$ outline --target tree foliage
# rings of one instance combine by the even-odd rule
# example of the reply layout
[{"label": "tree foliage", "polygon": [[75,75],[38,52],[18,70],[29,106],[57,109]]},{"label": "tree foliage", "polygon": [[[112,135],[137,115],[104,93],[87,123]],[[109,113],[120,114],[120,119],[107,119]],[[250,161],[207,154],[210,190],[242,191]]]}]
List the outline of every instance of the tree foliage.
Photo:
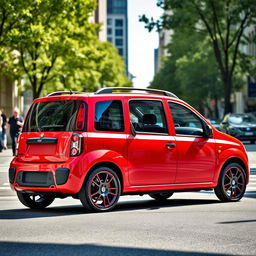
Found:
[{"label": "tree foliage", "polygon": [[[217,102],[222,92],[218,75],[217,67],[214,61],[214,57],[210,47],[209,46],[208,41],[203,34],[197,33],[191,34],[189,30],[184,29],[178,31],[172,35],[172,40],[167,48],[170,55],[164,58],[160,72],[156,74],[150,86],[156,88],[161,88],[166,90],[170,90],[203,112],[205,106],[209,106],[209,101],[213,100]],[[215,113],[211,113],[213,115],[218,115],[215,109]],[[212,111],[209,107],[210,112]]]},{"label": "tree foliage", "polygon": [[231,99],[231,94],[234,89],[236,75],[241,77],[241,72],[244,73],[248,70],[249,62],[248,56],[242,53],[239,48],[242,43],[248,43],[248,38],[245,34],[245,29],[256,24],[256,6],[254,0],[245,0],[241,1],[237,0],[185,0],[181,1],[177,0],[158,0],[157,4],[165,10],[165,13],[160,20],[156,21],[148,18],[144,15],[140,19],[146,23],[146,27],[151,31],[155,27],[158,31],[162,29],[171,29],[175,31],[186,29],[190,30],[190,34],[198,32],[205,34],[214,55],[214,60],[218,68],[223,87],[225,104],[225,113],[232,112]]},{"label": "tree foliage", "polygon": [[[28,0],[24,1],[4,0],[5,5],[1,4],[2,10],[0,16],[3,20],[4,14],[10,6],[16,10],[17,22],[9,29],[7,29],[8,25],[3,26],[5,29],[0,38],[8,38],[7,44],[1,44],[11,50],[16,49],[18,53],[20,73],[18,74],[23,74],[28,86],[32,88],[34,98],[39,97],[42,91],[46,93],[51,90],[56,89],[69,88],[75,90],[83,90],[92,91],[101,83],[107,86],[116,84],[125,85],[130,84],[125,75],[125,70],[124,65],[115,48],[110,44],[98,41],[97,34],[100,26],[89,21],[96,6],[96,0]],[[6,59],[9,67],[11,62]],[[25,7],[20,3],[24,3]]]}]

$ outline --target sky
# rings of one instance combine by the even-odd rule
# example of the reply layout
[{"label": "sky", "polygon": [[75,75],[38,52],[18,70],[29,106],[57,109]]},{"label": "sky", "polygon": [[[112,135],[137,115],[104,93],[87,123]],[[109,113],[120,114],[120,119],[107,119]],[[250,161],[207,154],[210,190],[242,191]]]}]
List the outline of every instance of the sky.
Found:
[{"label": "sky", "polygon": [[133,79],[134,87],[146,88],[152,80],[154,75],[154,49],[158,47],[158,33],[154,32],[149,33],[147,29],[144,28],[144,24],[141,22],[139,22],[139,16],[146,13],[146,16],[156,18],[160,17],[162,13],[162,9],[156,6],[156,0],[128,0],[128,60],[129,72],[133,75],[137,77]]}]

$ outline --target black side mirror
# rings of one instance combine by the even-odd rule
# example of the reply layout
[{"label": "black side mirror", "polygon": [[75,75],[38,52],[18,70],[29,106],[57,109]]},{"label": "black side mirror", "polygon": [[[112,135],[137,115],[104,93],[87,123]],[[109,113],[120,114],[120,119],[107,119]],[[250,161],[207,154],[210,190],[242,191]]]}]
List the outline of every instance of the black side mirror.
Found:
[{"label": "black side mirror", "polygon": [[228,125],[228,122],[226,121],[224,121],[220,124],[224,125]]},{"label": "black side mirror", "polygon": [[205,137],[210,138],[212,137],[213,131],[212,133],[212,128],[208,125],[205,123],[204,124],[204,133]]}]

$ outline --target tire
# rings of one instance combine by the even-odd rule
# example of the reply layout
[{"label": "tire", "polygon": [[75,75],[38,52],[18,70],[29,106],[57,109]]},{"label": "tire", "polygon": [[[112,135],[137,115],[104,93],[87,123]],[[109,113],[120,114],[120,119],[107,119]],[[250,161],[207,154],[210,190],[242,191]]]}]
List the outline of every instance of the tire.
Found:
[{"label": "tire", "polygon": [[226,202],[230,202],[239,201],[243,196],[245,192],[246,188],[246,179],[245,172],[242,166],[236,163],[229,163],[221,172],[219,178],[217,187],[214,190],[216,195],[221,201]]},{"label": "tire", "polygon": [[32,209],[41,209],[45,208],[51,204],[54,200],[56,198],[50,195],[39,195],[41,194],[36,195],[25,193],[17,191],[17,195],[19,200],[23,205],[28,207]]},{"label": "tire", "polygon": [[103,212],[112,210],[116,205],[119,199],[121,192],[121,185],[120,180],[117,174],[111,169],[107,167],[99,167],[90,173],[83,186],[79,194],[79,198],[82,204],[87,210],[95,212]]},{"label": "tire", "polygon": [[168,192],[164,193],[165,192],[161,193],[150,193],[149,196],[158,201],[164,201],[171,197],[174,193],[172,192]]}]

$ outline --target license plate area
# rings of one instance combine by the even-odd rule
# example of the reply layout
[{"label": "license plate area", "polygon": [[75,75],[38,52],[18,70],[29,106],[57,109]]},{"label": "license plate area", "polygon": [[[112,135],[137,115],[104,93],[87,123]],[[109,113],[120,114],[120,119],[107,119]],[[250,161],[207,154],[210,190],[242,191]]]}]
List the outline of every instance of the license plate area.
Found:
[{"label": "license plate area", "polygon": [[50,172],[45,172],[27,171],[21,171],[20,173],[19,171],[16,181],[16,183],[22,186],[35,187],[48,187],[52,185],[54,185],[54,181],[53,174]]},{"label": "license plate area", "polygon": [[55,144],[29,144],[27,150],[26,154],[30,156],[46,156],[50,155],[52,156],[56,155],[57,145]]},{"label": "license plate area", "polygon": [[253,136],[253,132],[245,132],[245,136]]}]

